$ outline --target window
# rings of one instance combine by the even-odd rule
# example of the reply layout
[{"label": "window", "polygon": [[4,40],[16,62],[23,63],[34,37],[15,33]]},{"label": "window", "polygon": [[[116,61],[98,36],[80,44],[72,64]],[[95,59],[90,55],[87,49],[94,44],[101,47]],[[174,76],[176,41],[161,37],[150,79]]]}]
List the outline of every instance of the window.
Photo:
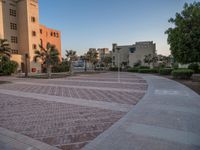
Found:
[{"label": "window", "polygon": [[113,56],[113,61],[115,61],[115,56]]},{"label": "window", "polygon": [[59,33],[56,33],[56,37],[59,37]]},{"label": "window", "polygon": [[130,53],[134,53],[136,50],[136,48],[134,47],[132,48],[130,48],[129,51]]},{"label": "window", "polygon": [[37,49],[37,45],[35,44],[33,44],[33,49],[36,50]]},{"label": "window", "polygon": [[13,54],[18,54],[18,50],[16,50],[12,49],[11,52]]},{"label": "window", "polygon": [[11,36],[11,43],[18,43],[18,40],[16,36]]},{"label": "window", "polygon": [[54,37],[56,37],[56,33],[54,31]]},{"label": "window", "polygon": [[36,31],[32,31],[32,36],[36,36]]},{"label": "window", "polygon": [[113,52],[115,52],[115,49],[113,49]]},{"label": "window", "polygon": [[36,18],[35,17],[31,17],[31,21],[34,22],[36,22]]},{"label": "window", "polygon": [[10,29],[15,30],[17,30],[17,24],[13,23],[10,23]]},{"label": "window", "polygon": [[43,48],[43,41],[44,40],[40,39],[40,44]]},{"label": "window", "polygon": [[10,9],[10,15],[16,17],[16,10]]},{"label": "window", "polygon": [[40,34],[42,34],[42,29],[40,29]]},{"label": "window", "polygon": [[51,31],[50,35],[53,36],[53,33]]}]

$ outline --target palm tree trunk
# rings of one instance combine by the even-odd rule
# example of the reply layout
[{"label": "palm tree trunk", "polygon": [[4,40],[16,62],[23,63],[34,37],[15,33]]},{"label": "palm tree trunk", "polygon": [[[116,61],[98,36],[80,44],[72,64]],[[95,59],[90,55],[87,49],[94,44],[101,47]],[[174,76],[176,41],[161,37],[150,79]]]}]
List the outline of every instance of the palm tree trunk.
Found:
[{"label": "palm tree trunk", "polygon": [[47,68],[47,75],[50,80],[51,77],[51,65],[48,65]]},{"label": "palm tree trunk", "polygon": [[87,61],[85,59],[85,72],[87,72]]},{"label": "palm tree trunk", "polygon": [[69,72],[71,76],[72,74],[72,65],[70,64],[72,64],[70,60],[69,62]]}]

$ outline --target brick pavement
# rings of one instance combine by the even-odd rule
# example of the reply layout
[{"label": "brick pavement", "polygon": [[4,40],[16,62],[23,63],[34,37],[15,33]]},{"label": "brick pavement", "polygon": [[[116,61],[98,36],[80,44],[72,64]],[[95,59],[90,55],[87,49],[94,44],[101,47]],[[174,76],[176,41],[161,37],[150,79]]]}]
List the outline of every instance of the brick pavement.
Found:
[{"label": "brick pavement", "polygon": [[[42,98],[26,97],[20,96],[20,94],[16,95],[1,93],[0,96],[0,127],[2,127],[30,137],[56,147],[66,150],[75,150],[81,148],[107,129],[127,113],[116,109],[113,110],[108,107],[99,107],[96,105],[91,105],[81,104],[81,102],[86,103],[92,101],[96,102],[98,101],[102,104],[106,103],[133,106],[143,97],[147,88],[146,82],[140,78],[128,73],[122,73],[121,75],[123,83],[117,83],[117,73],[106,73],[104,74],[91,75],[68,78],[47,80],[43,79],[28,79],[6,78],[2,78],[2,80],[9,80],[14,82],[13,83],[0,85],[0,89],[9,91],[12,93],[18,91],[22,93],[27,93],[27,95],[36,94],[46,95],[53,99],[52,101],[48,101]],[[72,104],[59,101],[56,101],[56,98],[77,99],[79,103]],[[127,91],[118,91],[121,89],[127,89]],[[110,88],[110,90],[105,89],[103,87]],[[55,86],[51,86],[47,84],[52,84]],[[66,85],[68,87],[62,86],[59,85]]]}]

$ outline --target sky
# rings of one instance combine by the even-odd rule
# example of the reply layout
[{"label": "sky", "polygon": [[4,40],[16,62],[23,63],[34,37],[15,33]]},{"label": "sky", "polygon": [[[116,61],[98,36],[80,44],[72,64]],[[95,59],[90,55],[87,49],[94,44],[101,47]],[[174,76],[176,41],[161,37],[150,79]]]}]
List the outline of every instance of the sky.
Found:
[{"label": "sky", "polygon": [[40,19],[40,23],[45,25],[51,28],[54,28],[61,31],[62,49],[62,55],[64,56],[66,50],[75,50],[79,55],[83,54],[90,48],[107,48],[112,49],[112,43],[116,43],[119,45],[131,45],[139,41],[154,41],[156,44],[156,49],[158,54],[169,55],[170,53],[169,46],[167,43],[167,35],[163,33],[168,29],[168,28],[174,26],[168,22],[170,17],[175,17],[175,13],[181,11],[185,2],[191,3],[195,0],[39,0]]}]

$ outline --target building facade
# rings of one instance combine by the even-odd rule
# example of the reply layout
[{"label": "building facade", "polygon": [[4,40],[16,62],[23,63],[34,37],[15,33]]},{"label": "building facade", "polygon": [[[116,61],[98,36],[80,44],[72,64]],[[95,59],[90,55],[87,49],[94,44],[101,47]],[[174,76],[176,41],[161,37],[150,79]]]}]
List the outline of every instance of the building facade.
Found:
[{"label": "building facade", "polygon": [[155,54],[156,56],[156,44],[151,41],[146,41],[144,42],[136,42],[136,43],[132,45],[128,45],[118,46],[117,44],[113,44],[112,55],[112,66],[114,67],[119,65],[120,66],[128,66],[133,67],[136,63],[140,62],[143,66],[144,65],[144,61],[145,56],[150,54],[154,56]]},{"label": "building facade", "polygon": [[[60,53],[60,58],[61,56],[61,51],[60,32],[56,30],[50,29],[47,28],[39,23],[39,11],[38,0],[0,0],[0,38],[3,39],[7,39],[9,42],[11,50],[12,56],[11,54],[11,59],[18,62],[20,68],[24,73],[24,70],[26,62],[27,62],[29,72],[34,73],[41,72],[41,63],[39,62],[34,62],[34,53],[36,49],[40,49],[38,45],[42,43],[44,45],[48,42],[52,44],[56,45],[56,47]],[[53,35],[54,36],[47,36],[47,34],[51,34],[52,31]],[[25,55],[29,56],[27,59]],[[54,35],[55,32],[55,37]]]},{"label": "building facade", "polygon": [[97,49],[97,50],[99,57],[99,62],[102,62],[103,61],[105,57],[110,56],[110,53],[109,48],[101,48]]},{"label": "building facade", "polygon": [[59,58],[60,56],[60,60],[62,59],[61,56],[61,32],[57,30],[49,28],[44,25],[41,25],[40,23],[40,45],[44,47],[46,47],[47,43],[51,43],[51,44],[55,45],[60,55]]}]

